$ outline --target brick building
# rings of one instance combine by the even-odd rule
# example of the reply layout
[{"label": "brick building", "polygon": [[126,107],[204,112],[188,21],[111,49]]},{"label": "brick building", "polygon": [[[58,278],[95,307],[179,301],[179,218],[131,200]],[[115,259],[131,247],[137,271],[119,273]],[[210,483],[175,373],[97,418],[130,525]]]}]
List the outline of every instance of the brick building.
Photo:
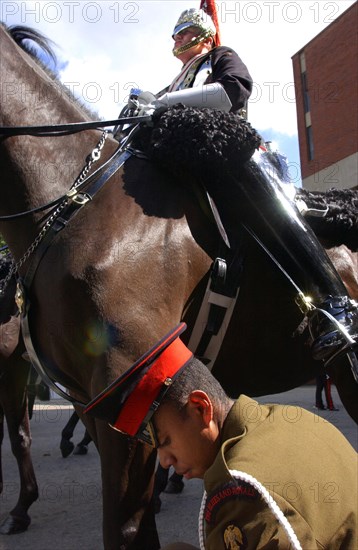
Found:
[{"label": "brick building", "polygon": [[358,48],[357,37],[358,3],[356,2],[292,57],[296,96],[299,143],[303,187],[312,190],[326,190],[333,187],[346,188],[357,185],[358,167],[358,119],[357,110],[358,88]]}]

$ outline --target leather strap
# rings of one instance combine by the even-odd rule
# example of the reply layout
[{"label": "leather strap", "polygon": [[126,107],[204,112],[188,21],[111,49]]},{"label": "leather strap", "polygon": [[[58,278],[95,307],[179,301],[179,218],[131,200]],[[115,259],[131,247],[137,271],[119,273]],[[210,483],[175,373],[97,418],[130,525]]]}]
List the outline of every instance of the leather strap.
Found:
[{"label": "leather strap", "polygon": [[55,237],[82,208],[88,201],[92,200],[97,193],[110,178],[119,170],[132,154],[129,150],[123,151],[118,150],[117,155],[112,157],[112,161],[100,175],[90,186],[85,192],[79,193],[73,196],[69,204],[56,219],[49,229],[36,250],[23,280],[23,285],[25,289],[29,289],[31,285],[40,261]]},{"label": "leather strap", "polygon": [[24,126],[0,127],[0,136],[6,136],[29,135],[41,137],[51,136],[52,137],[68,135],[91,129],[97,129],[110,126],[115,126],[119,124],[133,124],[145,122],[149,122],[152,118],[149,114],[144,116],[128,117],[113,120],[82,122],[57,125],[33,126]]},{"label": "leather strap", "polygon": [[49,229],[33,255],[32,260],[23,279],[18,281],[18,286],[24,300],[24,305],[21,315],[21,326],[23,338],[32,364],[45,383],[59,395],[69,401],[77,405],[84,406],[85,402],[78,401],[60,387],[54,380],[57,379],[70,388],[78,393],[82,394],[83,390],[72,378],[65,374],[54,364],[49,366],[44,359],[37,354],[30,330],[30,319],[29,315],[31,303],[26,294],[32,283],[41,260],[57,234],[66,227],[68,223],[79,211],[86,204],[93,199],[96,194],[116,171],[121,168],[126,161],[133,154],[129,151],[124,151],[118,150],[116,154],[112,157],[112,161],[100,175],[99,177],[95,179],[86,191],[75,195],[69,204],[62,212]]}]

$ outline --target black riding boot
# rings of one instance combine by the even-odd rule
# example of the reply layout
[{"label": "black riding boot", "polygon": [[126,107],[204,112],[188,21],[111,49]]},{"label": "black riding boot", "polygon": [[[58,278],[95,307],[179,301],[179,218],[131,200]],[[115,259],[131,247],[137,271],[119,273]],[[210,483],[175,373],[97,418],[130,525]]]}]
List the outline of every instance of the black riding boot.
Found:
[{"label": "black riding boot", "polygon": [[[301,306],[308,318],[308,324],[312,342],[312,351],[314,358],[329,362],[346,349],[351,350],[357,347],[358,335],[358,313],[357,304],[348,297],[345,287],[325,251],[295,205],[284,193],[284,175],[277,163],[277,156],[269,152],[257,151],[249,161],[240,166],[228,165],[226,171],[232,179],[232,185],[209,185],[208,187],[222,214],[223,223],[231,239],[235,239],[239,219],[244,225],[262,244],[281,267],[292,279],[304,296],[301,296]],[[307,301],[304,297],[310,297],[312,302]]]}]

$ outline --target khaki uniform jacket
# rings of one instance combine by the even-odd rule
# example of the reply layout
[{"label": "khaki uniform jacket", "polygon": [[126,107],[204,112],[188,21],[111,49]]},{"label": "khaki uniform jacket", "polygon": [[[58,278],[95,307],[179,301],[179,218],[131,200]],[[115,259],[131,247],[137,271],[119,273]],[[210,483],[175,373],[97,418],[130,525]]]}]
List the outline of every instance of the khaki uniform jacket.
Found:
[{"label": "khaki uniform jacket", "polygon": [[[243,395],[235,403],[226,420],[223,429],[221,450],[211,468],[206,472],[204,480],[207,497],[204,510],[205,546],[206,550],[237,549],[283,549],[294,548],[290,543],[287,533],[277,516],[283,513],[293,530],[303,550],[325,549],[334,550],[358,550],[357,527],[357,488],[358,470],[357,453],[341,433],[327,421],[299,407],[276,405],[262,405]],[[232,474],[233,470],[244,472],[239,479]],[[272,498],[279,508],[278,512],[272,511]],[[269,494],[269,504],[262,495],[266,489]]]}]

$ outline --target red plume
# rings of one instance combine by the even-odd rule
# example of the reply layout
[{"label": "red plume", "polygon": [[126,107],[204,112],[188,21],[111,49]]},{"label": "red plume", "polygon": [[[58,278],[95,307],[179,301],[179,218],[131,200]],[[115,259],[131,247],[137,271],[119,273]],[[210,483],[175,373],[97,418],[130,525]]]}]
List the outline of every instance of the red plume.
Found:
[{"label": "red plume", "polygon": [[216,35],[214,39],[215,45],[216,46],[220,46],[221,42],[220,34],[219,21],[217,10],[217,8],[215,0],[201,0],[200,5],[200,9],[201,9],[207,13],[212,19],[214,23],[216,30]]}]

